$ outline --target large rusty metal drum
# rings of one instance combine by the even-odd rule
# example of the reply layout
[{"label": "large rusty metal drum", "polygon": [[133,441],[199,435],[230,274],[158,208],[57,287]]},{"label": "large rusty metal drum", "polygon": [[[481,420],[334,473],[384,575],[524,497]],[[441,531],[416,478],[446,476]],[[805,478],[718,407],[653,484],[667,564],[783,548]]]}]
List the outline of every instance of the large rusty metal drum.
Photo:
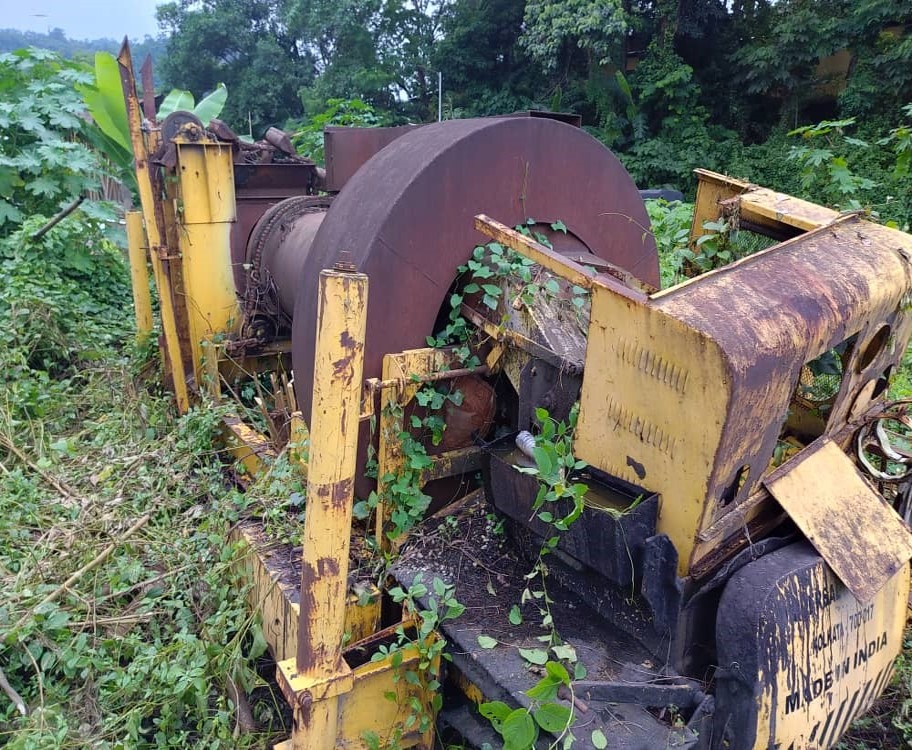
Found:
[{"label": "large rusty metal drum", "polygon": [[302,259],[296,282],[293,334],[293,357],[299,402],[306,415],[310,406],[309,374],[313,367],[316,320],[316,285],[320,269],[332,266],[343,251],[358,270],[368,275],[371,284],[364,377],[379,376],[383,354],[424,346],[460,264],[467,262],[474,247],[485,239],[473,229],[473,216],[483,212],[508,225],[523,223],[530,218],[540,221],[562,221],[595,255],[621,267],[648,283],[658,285],[658,262],[648,217],[635,185],[615,156],[586,132],[567,124],[543,118],[508,117],[451,121],[429,125],[406,134],[380,151],[356,173],[336,198]]},{"label": "large rusty metal drum", "polygon": [[319,271],[333,265],[344,252],[347,261],[370,278],[370,285],[364,377],[379,377],[383,354],[424,346],[455,278],[457,266],[466,262],[483,237],[473,229],[473,216],[482,212],[510,226],[528,221],[565,223],[569,231],[568,251],[594,255],[624,269],[648,284],[658,285],[658,258],[645,209],[635,185],[614,154],[578,127],[547,118],[503,117],[450,121],[429,125],[407,133],[381,150],[353,175],[325,213],[306,212],[282,228],[262,255],[263,265],[275,282],[282,307],[293,314],[292,350],[297,400],[305,416],[310,412]]}]

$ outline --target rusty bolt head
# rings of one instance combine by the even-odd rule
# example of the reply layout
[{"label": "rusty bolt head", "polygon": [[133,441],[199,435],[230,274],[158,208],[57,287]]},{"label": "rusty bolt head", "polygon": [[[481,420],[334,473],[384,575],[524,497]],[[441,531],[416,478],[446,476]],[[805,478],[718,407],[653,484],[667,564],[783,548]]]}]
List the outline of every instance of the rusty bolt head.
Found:
[{"label": "rusty bolt head", "polygon": [[333,270],[348,273],[353,273],[357,271],[357,267],[352,261],[352,256],[349,250],[341,250],[339,255],[333,266]]}]

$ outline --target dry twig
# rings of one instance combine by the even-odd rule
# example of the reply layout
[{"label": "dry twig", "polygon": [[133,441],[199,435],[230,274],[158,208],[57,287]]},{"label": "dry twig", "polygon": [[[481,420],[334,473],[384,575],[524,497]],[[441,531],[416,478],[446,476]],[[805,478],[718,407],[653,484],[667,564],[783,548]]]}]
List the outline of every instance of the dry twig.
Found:
[{"label": "dry twig", "polygon": [[34,607],[24,614],[12,629],[13,633],[20,629],[34,614],[37,609],[57,599],[86,574],[103,564],[115,550],[134,534],[146,525],[151,517],[151,513],[147,513],[139,519],[125,532],[88,563],[76,571],[62,584],[56,589],[45,597]]},{"label": "dry twig", "polygon": [[236,683],[229,674],[226,683],[226,688],[229,700],[234,704],[236,711],[236,715],[235,736],[250,734],[257,730],[257,726],[247,697],[245,693]]}]

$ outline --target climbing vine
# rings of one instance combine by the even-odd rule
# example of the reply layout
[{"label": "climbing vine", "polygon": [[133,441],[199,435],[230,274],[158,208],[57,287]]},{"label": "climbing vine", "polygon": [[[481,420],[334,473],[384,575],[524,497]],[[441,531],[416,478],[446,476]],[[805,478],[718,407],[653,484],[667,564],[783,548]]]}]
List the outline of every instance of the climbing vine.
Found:
[{"label": "climbing vine", "polygon": [[[419,572],[407,588],[397,586],[389,590],[389,596],[414,618],[415,626],[412,630],[403,623],[396,629],[396,640],[388,645],[381,645],[371,659],[375,662],[389,659],[392,666],[398,670],[403,665],[406,649],[411,648],[418,654],[414,665],[395,673],[393,677],[394,683],[404,682],[433,696],[427,705],[416,694],[406,698],[406,705],[409,711],[401,729],[397,729],[393,736],[388,739],[384,746],[398,747],[404,733],[416,731],[423,734],[430,730],[443,701],[438,677],[440,660],[451,660],[445,651],[446,641],[435,632],[443,622],[460,617],[466,608],[455,599],[455,587],[444,583],[440,578],[434,578],[429,588],[423,581],[423,575]],[[362,737],[368,750],[378,750],[383,746],[378,734],[368,731]],[[395,691],[388,691],[384,697],[394,703],[401,703],[401,696]]]},{"label": "climbing vine", "polygon": [[[558,632],[551,611],[552,600],[547,587],[548,570],[546,559],[558,546],[561,536],[582,514],[587,485],[573,481],[573,473],[587,466],[572,455],[572,441],[578,415],[578,403],[571,411],[566,422],[554,420],[544,408],[535,410],[540,432],[524,450],[534,462],[535,466],[515,466],[518,471],[535,477],[540,485],[531,508],[536,517],[553,529],[553,533],[544,540],[533,568],[527,574],[519,605],[513,605],[507,616],[512,626],[523,623],[522,606],[531,605],[536,609],[544,633],[537,637],[543,648],[518,648],[519,655],[532,666],[545,669],[545,675],[524,694],[532,700],[527,708],[510,709],[506,704],[497,701],[481,704],[480,711],[503,738],[505,749],[516,750],[533,746],[542,730],[556,737],[549,747],[569,747],[575,739],[570,729],[573,724],[575,707],[572,679],[584,679],[586,670],[572,645],[565,643]],[[479,635],[478,642],[482,648],[495,648],[499,641],[487,635]],[[592,741],[598,748],[602,738],[593,733]]]}]

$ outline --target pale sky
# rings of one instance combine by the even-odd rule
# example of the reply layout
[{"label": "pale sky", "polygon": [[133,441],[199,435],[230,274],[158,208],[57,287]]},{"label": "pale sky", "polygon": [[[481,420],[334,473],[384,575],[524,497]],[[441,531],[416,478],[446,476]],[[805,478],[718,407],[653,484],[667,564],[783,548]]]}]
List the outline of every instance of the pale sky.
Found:
[{"label": "pale sky", "polygon": [[111,38],[119,40],[125,35],[138,40],[147,35],[157,36],[158,29],[155,19],[155,7],[164,0],[53,0],[0,0],[0,28],[10,28],[26,31],[46,32],[55,27],[62,28],[69,39],[82,39]]}]

